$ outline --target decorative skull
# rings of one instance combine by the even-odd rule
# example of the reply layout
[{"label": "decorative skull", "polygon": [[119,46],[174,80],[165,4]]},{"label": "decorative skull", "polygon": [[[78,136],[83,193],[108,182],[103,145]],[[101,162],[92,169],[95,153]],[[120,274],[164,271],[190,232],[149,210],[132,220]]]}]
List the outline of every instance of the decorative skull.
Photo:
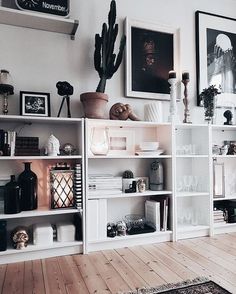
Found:
[{"label": "decorative skull", "polygon": [[120,236],[124,236],[126,235],[127,227],[124,221],[118,221],[116,225],[117,229],[117,235]]},{"label": "decorative skull", "polygon": [[12,237],[13,245],[15,249],[22,249],[28,246],[29,236],[27,232],[27,228],[25,227],[18,227],[14,229],[12,233]]}]

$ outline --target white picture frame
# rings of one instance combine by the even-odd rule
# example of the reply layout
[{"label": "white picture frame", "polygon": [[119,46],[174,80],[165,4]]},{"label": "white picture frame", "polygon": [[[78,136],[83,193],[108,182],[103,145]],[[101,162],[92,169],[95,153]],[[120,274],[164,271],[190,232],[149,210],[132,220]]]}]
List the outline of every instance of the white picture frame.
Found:
[{"label": "white picture frame", "polygon": [[[228,67],[234,68],[236,64],[235,57],[236,59],[236,19],[214,14],[208,13],[201,11],[196,11],[195,17],[196,19],[196,57],[197,91],[197,105],[202,106],[200,95],[203,90],[211,85],[214,85],[221,90],[221,94],[217,96],[217,107],[232,106],[236,107],[236,77],[235,70],[230,70],[231,74],[230,76],[229,73]],[[223,70],[223,69],[227,70],[227,75]],[[227,50],[227,46],[232,47]]]},{"label": "white picture frame", "polygon": [[[156,24],[126,18],[125,23],[125,33],[127,38],[126,45],[126,80],[125,93],[127,97],[161,100],[170,101],[170,86],[168,82],[168,75],[170,70],[175,70],[177,74],[177,79],[179,76],[179,63],[180,61],[179,48],[180,30],[178,29]],[[145,56],[142,52],[142,47],[146,56],[147,56],[151,49],[152,53],[157,52],[157,61],[155,64],[155,58],[152,67],[153,69],[155,66],[155,74],[153,74],[154,70],[151,70],[151,75],[149,75],[150,71],[148,69],[148,77],[144,73],[145,71],[142,65],[140,56]],[[142,77],[145,76],[145,82],[142,83]],[[145,58],[146,64],[150,64],[146,60],[148,57]],[[146,41],[143,40],[147,37]]]},{"label": "white picture frame", "polygon": [[116,156],[131,155],[135,155],[135,147],[134,132],[131,130],[110,129],[109,129],[108,133],[109,141],[109,149],[108,156]]}]

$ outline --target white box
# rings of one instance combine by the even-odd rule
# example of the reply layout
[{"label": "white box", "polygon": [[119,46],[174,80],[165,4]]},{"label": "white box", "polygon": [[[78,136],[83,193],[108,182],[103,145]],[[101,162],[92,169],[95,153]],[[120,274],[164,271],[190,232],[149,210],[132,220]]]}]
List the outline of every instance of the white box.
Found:
[{"label": "white box", "polygon": [[106,238],[107,236],[107,200],[105,199],[100,199],[98,200],[88,200],[88,240],[90,241],[101,240]]},{"label": "white box", "polygon": [[50,223],[45,223],[43,224],[35,224],[33,227],[33,244],[36,245],[42,245],[46,246],[54,244],[53,243],[53,229]]},{"label": "white box", "polygon": [[58,223],[56,224],[57,230],[57,241],[60,242],[68,242],[75,241],[75,225],[71,223],[67,223],[63,222],[65,223]]}]

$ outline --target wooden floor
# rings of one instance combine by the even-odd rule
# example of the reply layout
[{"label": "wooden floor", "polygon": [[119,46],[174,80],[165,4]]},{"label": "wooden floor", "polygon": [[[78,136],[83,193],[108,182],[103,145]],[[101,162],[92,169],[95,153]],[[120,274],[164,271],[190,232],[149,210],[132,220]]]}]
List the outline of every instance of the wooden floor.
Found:
[{"label": "wooden floor", "polygon": [[116,293],[119,291],[127,291],[146,286],[157,286],[169,282],[173,283],[188,279],[192,279],[199,276],[204,276],[209,278],[221,285],[232,293],[236,293],[236,233],[231,234],[219,235],[212,238],[208,237],[186,240],[175,243],[163,243],[113,250],[109,250],[88,254],[90,255],[77,255],[40,260],[24,262],[0,266],[0,293],[9,294],[17,293],[22,294],[34,293],[42,294],[46,293],[55,294],[65,293],[67,294],[90,293]]}]

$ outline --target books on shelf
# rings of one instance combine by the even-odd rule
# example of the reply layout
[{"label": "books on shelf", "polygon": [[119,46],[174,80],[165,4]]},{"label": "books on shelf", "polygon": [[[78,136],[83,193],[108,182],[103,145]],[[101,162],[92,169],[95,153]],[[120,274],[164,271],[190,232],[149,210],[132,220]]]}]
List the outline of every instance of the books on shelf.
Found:
[{"label": "books on shelf", "polygon": [[117,177],[110,175],[106,175],[102,176],[102,175],[97,176],[93,175],[94,176],[89,175],[88,180],[89,191],[97,191],[104,190],[102,191],[109,190],[118,190],[116,191],[122,190],[122,177]]},{"label": "books on shelf", "polygon": [[155,227],[157,231],[166,231],[170,229],[169,220],[169,215],[170,215],[169,211],[170,207],[169,202],[169,198],[170,197],[161,195],[161,196],[154,197],[150,200],[146,200],[145,205],[145,216],[148,222]]},{"label": "books on shelf", "polygon": [[213,219],[214,223],[226,223],[225,216],[225,215],[224,211],[218,209],[214,209],[213,212]]}]

